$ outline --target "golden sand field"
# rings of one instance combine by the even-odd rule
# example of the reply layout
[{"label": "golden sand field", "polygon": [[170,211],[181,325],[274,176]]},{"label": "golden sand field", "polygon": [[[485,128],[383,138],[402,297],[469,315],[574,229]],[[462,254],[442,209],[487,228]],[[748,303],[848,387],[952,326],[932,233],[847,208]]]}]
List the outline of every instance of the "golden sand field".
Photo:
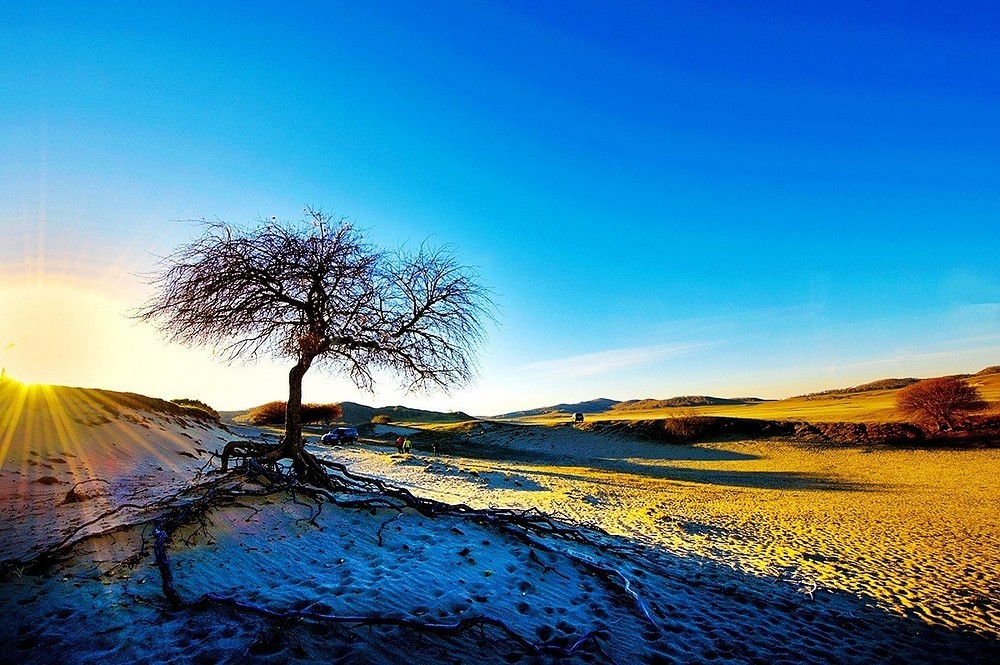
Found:
[{"label": "golden sand field", "polygon": [[[619,502],[629,529],[676,551],[692,551],[767,575],[791,576],[804,582],[863,594],[899,611],[921,615],[937,623],[969,626],[1000,633],[1000,605],[994,600],[1000,588],[1000,546],[995,538],[1000,531],[1000,509],[995,484],[1000,475],[1000,451],[938,452],[915,451],[809,450],[782,444],[738,444],[726,448],[760,456],[756,461],[686,462],[682,468],[696,470],[689,482],[619,474],[604,477],[607,503]],[[651,466],[669,472],[677,467],[667,462]]]},{"label": "golden sand field", "polygon": [[965,627],[1000,636],[1000,507],[996,484],[1000,474],[1000,450],[867,450],[860,448],[811,447],[778,441],[671,446],[608,439],[567,427],[526,427],[524,436],[486,435],[481,442],[548,457],[545,461],[508,463],[463,458],[403,460],[380,453],[345,451],[360,469],[379,473],[425,493],[476,504],[533,506],[661,547],[673,553],[703,556],[760,576],[794,581],[806,595],[814,588],[839,590],[864,597],[884,608],[936,624]]}]

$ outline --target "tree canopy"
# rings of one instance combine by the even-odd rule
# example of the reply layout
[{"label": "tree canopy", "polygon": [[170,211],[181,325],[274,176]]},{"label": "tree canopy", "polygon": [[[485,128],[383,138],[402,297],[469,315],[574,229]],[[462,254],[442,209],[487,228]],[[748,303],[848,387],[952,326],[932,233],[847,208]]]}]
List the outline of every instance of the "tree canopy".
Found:
[{"label": "tree canopy", "polygon": [[961,380],[951,377],[939,377],[920,381],[900,390],[897,396],[897,408],[906,415],[932,425],[938,429],[953,429],[960,424],[961,415],[984,409],[988,406],[978,389]]},{"label": "tree canopy", "polygon": [[272,219],[247,228],[222,222],[205,223],[202,237],[181,246],[164,259],[150,279],[157,292],[135,315],[158,326],[171,342],[213,348],[222,358],[232,361],[271,357],[294,363],[290,369],[284,445],[274,456],[290,458],[300,468],[304,457],[301,441],[302,376],[313,365],[348,376],[359,388],[373,389],[377,375],[383,372],[397,376],[406,390],[451,390],[473,379],[478,353],[484,340],[484,323],[492,318],[495,306],[475,270],[460,264],[451,250],[423,245],[414,252],[383,250],[367,242],[362,233],[342,218],[334,219],[320,211],[307,208],[304,220],[287,222]]}]

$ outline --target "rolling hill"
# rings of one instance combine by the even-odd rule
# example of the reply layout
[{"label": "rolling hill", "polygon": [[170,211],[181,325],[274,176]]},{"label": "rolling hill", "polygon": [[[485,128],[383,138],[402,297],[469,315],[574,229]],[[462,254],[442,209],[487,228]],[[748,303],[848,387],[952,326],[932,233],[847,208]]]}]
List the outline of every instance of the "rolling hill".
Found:
[{"label": "rolling hill", "polygon": [[[353,402],[340,402],[343,413],[341,421],[353,425],[358,425],[371,422],[372,418],[379,415],[388,416],[391,422],[404,423],[455,423],[475,419],[471,416],[461,411],[451,412],[441,412],[425,410],[398,405],[394,406],[373,407]],[[258,407],[252,407],[239,411],[225,411],[219,413],[224,422],[239,422],[240,417]]]},{"label": "rolling hill", "polygon": [[379,415],[388,416],[392,422],[425,423],[447,423],[474,420],[472,416],[460,411],[444,412],[425,410],[400,405],[377,407],[373,407],[352,402],[341,402],[341,406],[343,410],[343,421],[354,424],[359,424],[371,422],[372,418]]},{"label": "rolling hill", "polygon": [[[896,408],[896,395],[901,388],[920,380],[911,378],[887,378],[850,387],[834,389],[777,400],[764,400],[756,398],[720,398],[704,396],[675,397],[663,400],[650,399],[615,402],[605,411],[589,412],[588,421],[637,420],[651,420],[684,416],[706,416],[816,422],[886,423],[905,421]],[[953,375],[977,387],[985,399],[995,406],[1000,402],[1000,366],[991,366],[972,374]],[[566,421],[568,411],[558,411],[554,406],[508,414],[509,419],[522,419],[541,424],[554,424]]]},{"label": "rolling hill", "polygon": [[653,399],[626,400],[615,405],[609,410],[620,411],[645,410],[659,408],[712,406],[727,405],[738,405],[755,404],[767,401],[761,398],[752,397],[744,398],[724,398],[709,396],[680,396],[661,400]]},{"label": "rolling hill", "polygon": [[598,398],[576,403],[563,403],[545,407],[540,407],[521,411],[511,412],[495,416],[498,419],[516,419],[549,414],[570,414],[578,412],[588,414],[605,412],[619,404],[619,401],[606,398]]}]

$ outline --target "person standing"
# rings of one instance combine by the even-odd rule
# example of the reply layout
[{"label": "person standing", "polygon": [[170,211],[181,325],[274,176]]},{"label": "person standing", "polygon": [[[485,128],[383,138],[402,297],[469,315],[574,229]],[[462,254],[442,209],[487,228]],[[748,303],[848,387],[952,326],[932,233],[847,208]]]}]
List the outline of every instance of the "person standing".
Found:
[{"label": "person standing", "polygon": [[404,436],[399,435],[396,441],[397,453],[403,453],[403,450],[405,442]]}]

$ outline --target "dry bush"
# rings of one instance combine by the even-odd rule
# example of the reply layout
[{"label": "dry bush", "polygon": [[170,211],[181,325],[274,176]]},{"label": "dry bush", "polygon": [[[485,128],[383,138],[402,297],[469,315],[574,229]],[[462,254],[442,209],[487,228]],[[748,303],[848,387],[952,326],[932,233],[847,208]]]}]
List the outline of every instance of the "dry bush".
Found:
[{"label": "dry bush", "polygon": [[903,389],[898,393],[896,402],[898,411],[924,425],[932,426],[938,430],[952,430],[965,424],[965,415],[986,409],[988,405],[977,388],[953,377],[941,377],[921,381]]},{"label": "dry bush", "polygon": [[180,398],[170,400],[171,402],[188,409],[202,412],[211,416],[214,420],[219,421],[220,417],[218,412],[207,404],[200,400],[189,398]]},{"label": "dry bush", "polygon": [[332,403],[324,404],[308,403],[302,405],[301,419],[303,423],[331,423],[338,420],[342,417],[343,413],[339,404]]},{"label": "dry bush", "polygon": [[275,424],[280,424],[284,422],[285,418],[286,403],[283,401],[273,401],[259,406],[247,413],[244,418],[248,422],[256,425]]},{"label": "dry bush", "polygon": [[713,418],[699,415],[694,409],[677,409],[667,418],[663,420],[662,427],[665,434],[683,440],[692,440],[704,435],[706,431],[713,423]]},{"label": "dry bush", "polygon": [[[286,403],[282,401],[274,401],[259,406],[247,413],[243,419],[251,424],[260,425],[280,425],[285,423],[286,413]],[[342,410],[339,404],[318,404],[310,403],[301,405],[301,423],[328,423],[340,419],[342,415]]]},{"label": "dry bush", "polygon": [[391,420],[390,416],[385,414],[380,414],[372,417],[370,422],[373,424],[390,424]]}]

